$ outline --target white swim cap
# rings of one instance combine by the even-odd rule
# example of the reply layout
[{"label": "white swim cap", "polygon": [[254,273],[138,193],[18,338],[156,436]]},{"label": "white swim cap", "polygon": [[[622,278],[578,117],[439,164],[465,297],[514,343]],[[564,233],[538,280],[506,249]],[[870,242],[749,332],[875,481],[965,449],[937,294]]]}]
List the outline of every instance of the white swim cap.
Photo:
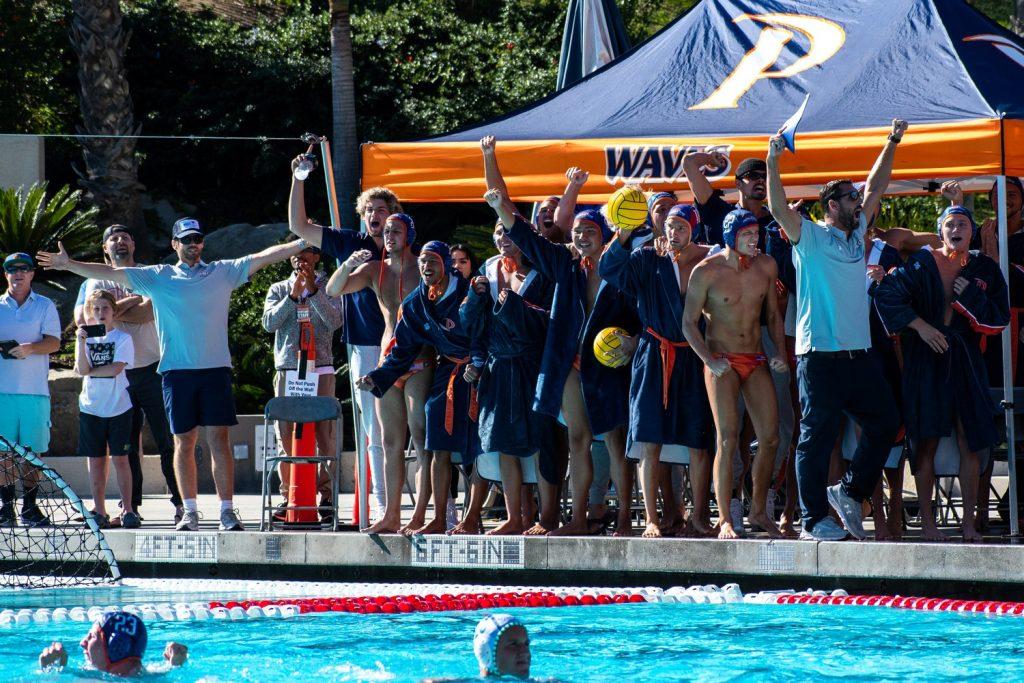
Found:
[{"label": "white swim cap", "polygon": [[482,669],[489,674],[496,673],[493,669],[495,662],[497,646],[501,636],[509,627],[519,626],[525,629],[525,625],[516,617],[508,614],[493,614],[482,619],[476,626],[474,640],[474,651]]}]

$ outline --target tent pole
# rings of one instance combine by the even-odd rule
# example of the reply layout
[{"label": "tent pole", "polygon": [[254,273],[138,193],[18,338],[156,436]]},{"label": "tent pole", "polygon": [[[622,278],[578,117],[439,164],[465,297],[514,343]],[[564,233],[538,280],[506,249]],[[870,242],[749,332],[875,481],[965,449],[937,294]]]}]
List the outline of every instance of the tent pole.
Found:
[{"label": "tent pole", "polygon": [[[353,374],[352,349],[347,346],[346,353],[353,420],[353,428],[356,464],[356,510],[360,529],[369,526],[368,510],[367,473],[366,451],[356,396],[355,378]],[[334,176],[330,144],[326,138],[322,138],[320,143],[322,164],[324,172],[329,213],[332,227],[341,228],[340,214]],[[340,467],[336,476],[341,477]]]},{"label": "tent pole", "polygon": [[[1008,325],[1002,332],[1002,351],[1003,389],[1004,397],[1002,403],[1006,426],[1009,488],[1008,493],[1011,538],[1016,538],[1019,534],[1017,487],[1014,418],[1014,380],[1012,368],[1012,334]],[[1009,267],[1006,196],[1006,175],[999,175],[997,179],[997,197],[998,243],[1001,269],[1004,280],[1009,281]]]}]

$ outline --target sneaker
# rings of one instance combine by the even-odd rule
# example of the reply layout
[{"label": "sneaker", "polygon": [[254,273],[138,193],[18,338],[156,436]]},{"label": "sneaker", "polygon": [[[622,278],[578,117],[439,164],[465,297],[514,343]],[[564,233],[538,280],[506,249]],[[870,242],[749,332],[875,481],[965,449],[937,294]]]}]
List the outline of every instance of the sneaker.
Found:
[{"label": "sneaker", "polygon": [[141,527],[141,518],[136,512],[123,512],[121,515],[121,527],[127,529],[135,529]]},{"label": "sneaker", "polygon": [[320,505],[321,508],[319,512],[320,518],[322,523],[333,523],[334,519],[334,513],[331,499],[321,496]]},{"label": "sneaker", "polygon": [[800,540],[826,541],[842,541],[849,535],[846,530],[841,527],[830,517],[825,517],[814,525],[813,529],[809,531],[805,527],[801,532],[799,536]]},{"label": "sneaker", "polygon": [[174,524],[176,525],[181,522],[184,515],[184,508],[180,505],[175,506],[175,511],[173,519]]},{"label": "sneaker", "polygon": [[175,525],[175,530],[180,531],[199,531],[199,515],[198,511],[183,511],[183,515],[179,523]]},{"label": "sneaker", "polygon": [[275,521],[285,522],[287,518],[287,511],[288,501],[282,501],[275,507],[272,513],[272,516]]},{"label": "sneaker", "polygon": [[237,509],[230,509],[228,510],[223,510],[220,515],[220,530],[225,531],[243,531],[246,529],[239,518]]},{"label": "sneaker", "polygon": [[741,537],[745,535],[743,508],[741,501],[738,499],[734,498],[730,500],[729,511],[731,521],[735,532]]},{"label": "sneaker", "polygon": [[28,508],[23,508],[20,518],[22,525],[26,527],[41,527],[50,526],[50,520],[36,504]]},{"label": "sneaker", "polygon": [[844,493],[839,483],[826,489],[829,504],[835,509],[849,533],[859,540],[864,540],[866,536],[862,521],[862,507],[860,503]]},{"label": "sneaker", "polygon": [[15,513],[13,505],[5,505],[0,508],[0,527],[11,527],[15,526]]}]

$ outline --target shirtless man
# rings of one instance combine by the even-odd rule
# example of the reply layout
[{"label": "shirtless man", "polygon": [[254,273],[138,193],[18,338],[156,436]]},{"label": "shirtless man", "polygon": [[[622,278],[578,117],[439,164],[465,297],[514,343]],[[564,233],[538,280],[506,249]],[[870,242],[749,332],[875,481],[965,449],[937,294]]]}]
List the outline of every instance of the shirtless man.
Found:
[{"label": "shirtless man", "polygon": [[[777,267],[774,259],[757,251],[759,223],[753,214],[742,208],[729,213],[723,223],[725,250],[695,266],[690,277],[683,319],[684,333],[693,350],[705,363],[705,380],[716,426],[717,446],[714,467],[714,486],[720,512],[719,538],[738,538],[724,501],[730,501],[733,484],[732,456],[737,446],[741,424],[738,413],[738,398],[742,392],[758,441],[758,452],[753,465],[754,490],[749,522],[764,529],[773,537],[781,537],[782,533],[765,510],[778,440],[778,407],[769,367],[776,372],[789,371],[785,356],[784,328],[775,293]],[[763,351],[760,327],[761,309],[766,311],[767,326],[777,354],[769,360]],[[702,338],[698,325],[702,314],[706,320],[706,337]]]},{"label": "shirtless man", "polygon": [[[405,480],[405,450],[407,442],[407,424],[419,459],[419,494],[413,517],[402,533],[412,533],[423,526],[429,497],[429,469],[424,448],[425,436],[424,406],[432,378],[435,361],[432,348],[426,347],[405,377],[401,378],[381,397],[376,400],[376,408],[382,424],[385,456],[385,509],[381,519],[366,529],[366,533],[393,533],[400,530],[401,500],[402,486]],[[413,221],[408,215],[400,213],[389,216],[384,223],[383,238],[387,258],[373,262],[370,250],[359,250],[345,260],[328,281],[326,291],[329,296],[337,297],[370,288],[376,295],[385,321],[382,360],[393,340],[402,302],[419,285],[419,274],[416,259],[411,250],[416,235]]]}]

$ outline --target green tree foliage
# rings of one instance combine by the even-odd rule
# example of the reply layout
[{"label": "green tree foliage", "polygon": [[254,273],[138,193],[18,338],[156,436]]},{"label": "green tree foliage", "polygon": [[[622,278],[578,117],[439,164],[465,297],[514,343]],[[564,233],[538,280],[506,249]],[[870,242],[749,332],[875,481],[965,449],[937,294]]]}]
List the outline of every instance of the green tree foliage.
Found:
[{"label": "green tree foliage", "polygon": [[274,364],[273,351],[273,336],[262,327],[262,312],[266,293],[272,283],[285,279],[289,276],[290,268],[285,262],[261,269],[248,283],[234,292],[229,309],[229,343],[233,364],[236,407],[239,413],[262,413],[264,404],[273,393]]},{"label": "green tree foliage", "polygon": [[[46,195],[47,183],[34,184],[29,188],[10,188],[0,190],[0,255],[20,251],[34,256],[39,249],[56,250],[58,240],[74,256],[94,248],[101,235],[94,221],[99,210],[94,207],[82,211],[77,208],[83,194],[79,191],[71,192],[68,186],[62,187],[48,199]],[[52,281],[55,271],[41,270],[36,273],[36,281]]]}]

